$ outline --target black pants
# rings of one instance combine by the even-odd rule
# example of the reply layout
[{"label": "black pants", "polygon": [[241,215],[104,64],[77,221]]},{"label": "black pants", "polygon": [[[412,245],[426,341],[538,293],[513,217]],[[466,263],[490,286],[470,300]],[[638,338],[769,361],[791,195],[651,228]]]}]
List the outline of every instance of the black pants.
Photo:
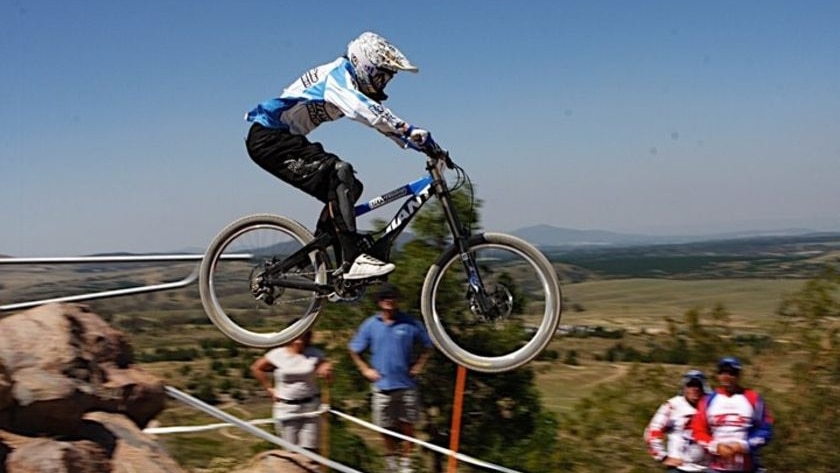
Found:
[{"label": "black pants", "polygon": [[[312,143],[304,135],[296,135],[284,130],[267,128],[255,122],[250,129],[246,141],[246,148],[251,159],[262,168],[283,181],[323,202],[325,206],[317,222],[318,231],[334,231],[336,225],[340,231],[347,226],[340,222],[341,218],[333,219],[330,215],[339,215],[336,190],[339,183],[335,172],[336,164],[342,161],[339,157],[326,151],[320,143]],[[355,240],[343,235],[340,239],[344,257],[352,261],[356,253]],[[353,177],[352,193],[354,202],[362,195],[363,183]]]}]

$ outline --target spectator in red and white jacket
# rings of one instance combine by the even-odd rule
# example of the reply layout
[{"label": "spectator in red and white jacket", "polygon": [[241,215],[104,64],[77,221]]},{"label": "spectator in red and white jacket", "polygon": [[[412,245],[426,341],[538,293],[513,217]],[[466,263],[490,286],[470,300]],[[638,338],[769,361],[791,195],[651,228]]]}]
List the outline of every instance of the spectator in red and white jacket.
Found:
[{"label": "spectator in red and white jacket", "polygon": [[705,472],[708,465],[708,456],[702,447],[693,442],[690,435],[689,424],[692,418],[696,413],[699,402],[710,391],[704,373],[698,370],[690,370],[683,375],[679,394],[669,399],[658,408],[645,430],[644,437],[650,455],[670,472]]},{"label": "spectator in red and white jacket", "polygon": [[692,420],[690,426],[694,439],[706,448],[712,456],[709,472],[750,473],[759,471],[758,450],[770,441],[772,434],[773,419],[762,398],[756,391],[742,387],[739,382],[742,366],[739,360],[733,357],[725,357],[718,362],[718,388],[700,402],[697,413]]}]

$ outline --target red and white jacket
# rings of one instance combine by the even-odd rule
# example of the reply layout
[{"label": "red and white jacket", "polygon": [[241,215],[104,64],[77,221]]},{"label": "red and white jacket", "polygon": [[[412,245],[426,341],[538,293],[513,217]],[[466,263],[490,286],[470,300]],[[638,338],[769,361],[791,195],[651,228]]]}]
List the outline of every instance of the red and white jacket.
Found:
[{"label": "red and white jacket", "polygon": [[[753,472],[758,466],[757,450],[771,440],[773,419],[760,395],[753,390],[743,389],[738,393],[729,394],[723,388],[719,388],[701,401],[698,406],[698,413],[693,417],[690,427],[694,438],[699,444],[703,445],[712,456],[711,469],[720,471],[743,472]],[[736,442],[745,447],[746,454],[738,454],[726,459],[718,456],[718,446],[722,443],[731,443]]]},{"label": "red and white jacket", "polygon": [[667,457],[678,458],[685,462],[677,469],[688,472],[700,472],[705,471],[708,465],[708,456],[702,447],[692,442],[689,423],[697,411],[681,394],[668,400],[659,407],[644,431],[644,438],[651,456],[658,461],[662,461]]}]

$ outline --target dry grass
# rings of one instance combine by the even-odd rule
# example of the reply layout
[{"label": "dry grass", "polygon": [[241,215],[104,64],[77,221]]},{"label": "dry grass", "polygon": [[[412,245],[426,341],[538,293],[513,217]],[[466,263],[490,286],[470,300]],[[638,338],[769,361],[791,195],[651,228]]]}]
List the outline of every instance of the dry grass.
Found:
[{"label": "dry grass", "polygon": [[[563,315],[563,323],[598,325],[623,328],[633,331],[639,328],[652,330],[664,328],[667,317],[680,319],[687,310],[694,308],[710,308],[720,303],[730,312],[734,327],[750,328],[763,327],[774,319],[776,310],[784,297],[802,287],[803,281],[796,279],[780,279],[776,280],[758,279],[694,280],[689,281],[660,279],[626,279],[589,282],[567,285],[563,288],[565,297],[570,301]],[[581,304],[586,311],[576,312],[571,309],[573,304]]]}]

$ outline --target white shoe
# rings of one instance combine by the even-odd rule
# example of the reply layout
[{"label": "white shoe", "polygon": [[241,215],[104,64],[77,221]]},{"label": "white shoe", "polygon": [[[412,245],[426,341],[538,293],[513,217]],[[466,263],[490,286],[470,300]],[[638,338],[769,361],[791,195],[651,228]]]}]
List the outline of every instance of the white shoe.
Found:
[{"label": "white shoe", "polygon": [[363,253],[358,256],[353,263],[349,271],[342,277],[346,280],[351,280],[364,279],[382,276],[391,272],[395,269],[395,265],[391,263],[386,263]]}]

